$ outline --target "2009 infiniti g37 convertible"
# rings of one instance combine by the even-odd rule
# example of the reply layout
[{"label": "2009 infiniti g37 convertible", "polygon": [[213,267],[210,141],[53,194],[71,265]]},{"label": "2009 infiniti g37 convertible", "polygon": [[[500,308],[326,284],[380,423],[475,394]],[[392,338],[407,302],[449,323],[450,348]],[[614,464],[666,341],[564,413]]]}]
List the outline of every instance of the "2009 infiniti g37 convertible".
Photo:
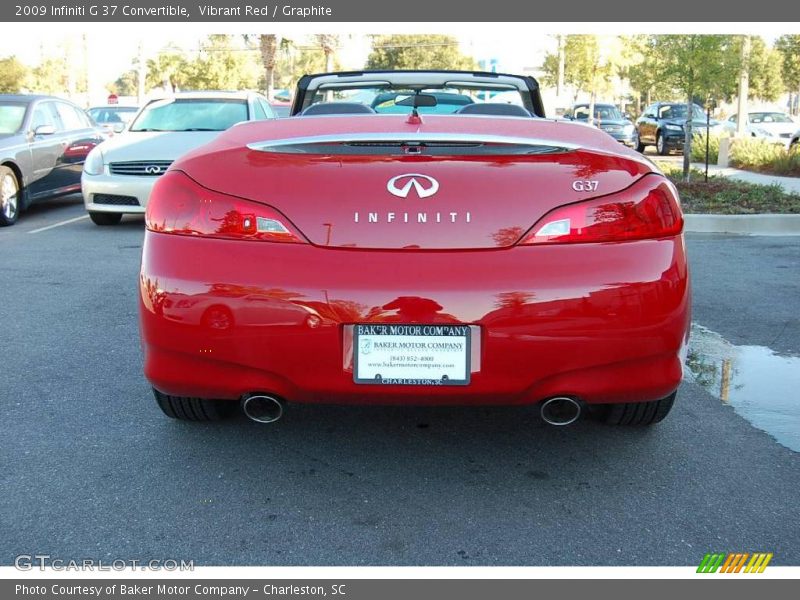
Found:
[{"label": "2009 infiniti g37 convertible", "polygon": [[678,192],[651,163],[595,128],[545,118],[536,82],[529,77],[467,72],[399,72],[328,73],[300,79],[290,118],[238,125],[174,163],[156,184],[147,211],[140,285],[145,371],[162,411],[175,419],[202,420],[221,418],[241,403],[247,416],[266,423],[280,418],[284,402],[442,405],[539,404],[544,421],[560,425],[575,421],[585,409],[612,424],[648,425],[662,420],[673,405],[688,337],[690,296]]}]

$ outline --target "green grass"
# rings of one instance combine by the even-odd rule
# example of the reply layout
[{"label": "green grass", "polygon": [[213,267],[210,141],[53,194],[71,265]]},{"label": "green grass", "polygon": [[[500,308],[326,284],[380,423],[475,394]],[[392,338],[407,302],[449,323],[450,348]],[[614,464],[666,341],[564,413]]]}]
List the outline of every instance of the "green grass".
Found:
[{"label": "green grass", "polygon": [[793,214],[800,214],[800,194],[785,193],[779,185],[761,185],[744,182],[719,176],[710,176],[708,182],[704,182],[704,172],[692,168],[691,183],[686,184],[682,180],[682,170],[679,164],[662,163],[658,165],[673,182],[679,190],[683,211],[690,214],[764,214],[768,213]]}]

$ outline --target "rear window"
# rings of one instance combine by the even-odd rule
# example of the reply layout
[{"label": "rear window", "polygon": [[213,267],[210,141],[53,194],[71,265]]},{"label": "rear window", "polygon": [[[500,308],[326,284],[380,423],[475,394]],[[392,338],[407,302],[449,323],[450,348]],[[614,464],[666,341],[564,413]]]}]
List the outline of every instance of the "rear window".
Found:
[{"label": "rear window", "polygon": [[112,108],[100,107],[92,108],[87,111],[90,116],[96,123],[101,124],[126,123],[130,122],[135,115],[138,109],[134,107],[116,107]]},{"label": "rear window", "polygon": [[172,132],[181,131],[223,131],[235,124],[248,119],[248,110],[246,101],[237,99],[171,99],[155,101],[147,105],[131,126],[129,131],[168,131]]}]

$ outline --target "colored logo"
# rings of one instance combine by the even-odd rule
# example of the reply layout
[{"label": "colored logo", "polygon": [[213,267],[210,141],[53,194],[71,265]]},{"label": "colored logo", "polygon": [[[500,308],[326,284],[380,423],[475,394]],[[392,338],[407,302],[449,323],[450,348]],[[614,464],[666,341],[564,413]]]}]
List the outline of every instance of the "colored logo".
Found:
[{"label": "colored logo", "polygon": [[763,573],[773,556],[773,553],[730,553],[726,554],[720,553],[706,553],[696,572],[699,573]]},{"label": "colored logo", "polygon": [[419,198],[425,198],[433,195],[438,191],[439,187],[438,181],[431,177],[425,175],[412,173],[397,176],[389,180],[387,184],[387,190],[392,194],[398,197],[405,198],[409,195],[412,186]]}]

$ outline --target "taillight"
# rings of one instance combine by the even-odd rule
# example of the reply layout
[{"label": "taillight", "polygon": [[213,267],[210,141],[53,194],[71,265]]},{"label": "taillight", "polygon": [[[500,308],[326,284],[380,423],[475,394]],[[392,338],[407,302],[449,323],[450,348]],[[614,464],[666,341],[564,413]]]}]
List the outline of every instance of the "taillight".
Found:
[{"label": "taillight", "polygon": [[146,211],[146,228],[155,232],[241,240],[258,240],[291,243],[307,243],[301,233],[281,214],[269,206],[216,192],[203,187],[181,171],[168,171],[155,183]]},{"label": "taillight", "polygon": [[597,199],[575,203],[554,209],[538,221],[521,243],[526,244],[577,243],[620,241],[644,239],[678,235],[683,229],[683,218],[677,200],[677,193],[671,183],[659,176],[647,176],[624,191]]}]

